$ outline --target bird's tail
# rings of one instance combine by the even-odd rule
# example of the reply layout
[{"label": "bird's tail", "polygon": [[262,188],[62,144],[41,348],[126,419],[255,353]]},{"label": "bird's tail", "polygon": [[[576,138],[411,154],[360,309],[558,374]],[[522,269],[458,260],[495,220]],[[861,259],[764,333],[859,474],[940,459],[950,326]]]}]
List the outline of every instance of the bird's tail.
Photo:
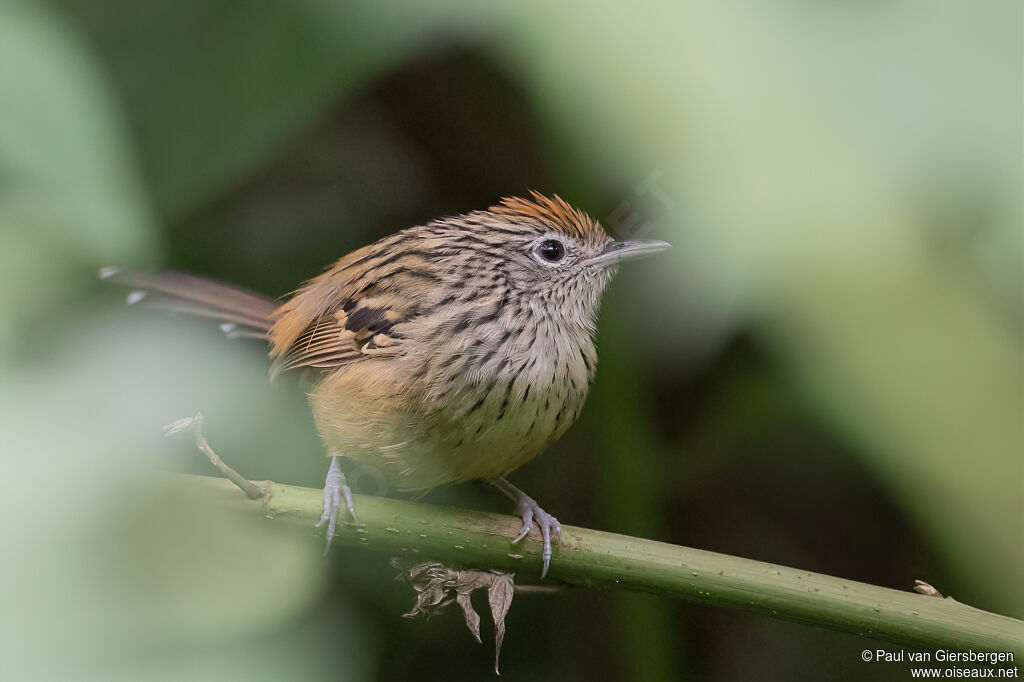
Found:
[{"label": "bird's tail", "polygon": [[268,297],[230,284],[173,271],[146,273],[110,267],[99,270],[100,279],[131,289],[126,301],[132,305],[136,304],[217,321],[224,333],[230,337],[239,337],[267,339],[269,330],[273,322],[273,314],[279,303]]}]

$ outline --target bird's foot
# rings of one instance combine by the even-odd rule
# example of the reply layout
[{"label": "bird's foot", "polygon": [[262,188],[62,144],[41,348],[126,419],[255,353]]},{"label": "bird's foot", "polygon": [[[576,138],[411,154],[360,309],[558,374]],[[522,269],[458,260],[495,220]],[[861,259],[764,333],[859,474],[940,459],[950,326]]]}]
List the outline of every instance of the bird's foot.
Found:
[{"label": "bird's foot", "polygon": [[342,499],[350,515],[353,522],[357,523],[351,490],[347,484],[345,476],[340,467],[339,456],[331,457],[331,463],[327,475],[323,491],[323,514],[314,527],[321,527],[324,523],[328,524],[326,535],[326,545],[324,551],[325,556],[329,552],[336,529],[337,518],[342,508]]},{"label": "bird's foot", "polygon": [[545,577],[548,570],[553,551],[551,541],[552,533],[555,537],[557,542],[560,542],[561,526],[557,519],[545,511],[530,497],[521,491],[514,489],[517,491],[515,512],[521,516],[523,523],[520,533],[512,542],[518,542],[528,535],[535,523],[541,533],[543,541],[541,580]]}]

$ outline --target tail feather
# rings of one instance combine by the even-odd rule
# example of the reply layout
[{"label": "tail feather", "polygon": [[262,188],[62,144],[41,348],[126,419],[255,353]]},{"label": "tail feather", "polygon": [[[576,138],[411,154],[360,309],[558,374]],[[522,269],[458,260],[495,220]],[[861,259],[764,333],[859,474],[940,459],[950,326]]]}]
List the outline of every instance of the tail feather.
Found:
[{"label": "tail feather", "polygon": [[141,290],[134,290],[127,296],[127,302],[131,305],[143,305],[150,308],[172,313],[210,319],[219,322],[226,332],[230,329],[241,327],[254,330],[259,330],[261,334],[266,334],[267,324],[261,321],[256,320],[242,313],[211,307],[186,300],[157,293]]},{"label": "tail feather", "polygon": [[128,297],[129,304],[141,304],[163,310],[216,320],[221,323],[221,328],[230,336],[265,338],[273,322],[273,315],[279,304],[271,298],[225,283],[172,271],[153,273],[143,273],[112,268],[103,268],[99,274],[100,278],[133,290]]}]

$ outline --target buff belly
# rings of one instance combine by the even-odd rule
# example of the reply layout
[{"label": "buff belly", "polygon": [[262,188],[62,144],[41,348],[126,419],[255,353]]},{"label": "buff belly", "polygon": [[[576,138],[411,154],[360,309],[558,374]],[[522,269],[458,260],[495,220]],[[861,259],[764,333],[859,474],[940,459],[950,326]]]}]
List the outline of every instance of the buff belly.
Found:
[{"label": "buff belly", "polygon": [[415,491],[472,479],[491,479],[504,476],[536,456],[569,426],[579,410],[569,408],[566,400],[527,385],[509,387],[499,382],[457,386],[433,399],[412,390],[394,391],[401,384],[363,366],[337,371],[327,375],[309,395],[315,420],[328,454],[344,456],[376,471],[398,490]]}]

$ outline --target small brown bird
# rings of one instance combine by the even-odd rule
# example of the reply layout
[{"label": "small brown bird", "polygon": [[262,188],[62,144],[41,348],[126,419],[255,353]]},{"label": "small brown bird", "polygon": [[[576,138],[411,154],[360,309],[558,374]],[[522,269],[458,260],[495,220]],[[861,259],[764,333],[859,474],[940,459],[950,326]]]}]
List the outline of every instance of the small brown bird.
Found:
[{"label": "small brown bird", "polygon": [[323,523],[327,523],[328,548],[342,503],[355,519],[351,493],[338,460],[341,456],[377,470],[400,491],[421,491],[451,482],[484,478],[512,499],[523,523],[518,542],[537,524],[543,539],[543,578],[552,554],[551,535],[560,535],[559,521],[504,478],[560,437],[579,416],[596,369],[595,324],[601,296],[619,263],[669,248],[665,242],[612,240],[598,223],[558,198],[533,193],[531,198],[506,198],[490,209],[442,219],[395,233],[345,256],[282,303],[230,285],[173,272],[145,274],[106,268],[100,275],[134,289],[128,300],[217,320],[227,335],[266,339],[270,344],[271,374],[308,367],[318,372],[309,397],[317,427],[331,460],[324,489]]}]

